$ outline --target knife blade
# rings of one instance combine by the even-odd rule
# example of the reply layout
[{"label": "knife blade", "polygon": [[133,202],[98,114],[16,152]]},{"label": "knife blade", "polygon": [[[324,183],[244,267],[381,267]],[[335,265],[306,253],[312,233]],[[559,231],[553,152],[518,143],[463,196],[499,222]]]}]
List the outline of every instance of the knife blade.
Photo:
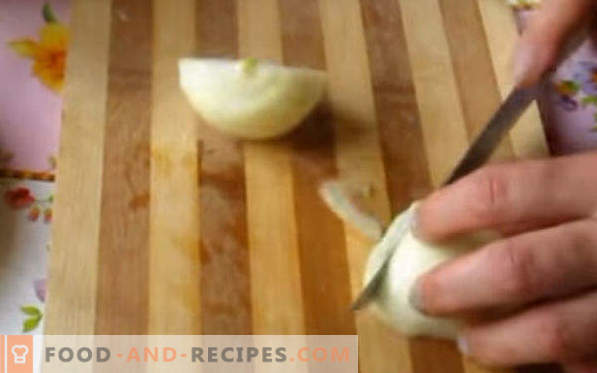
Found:
[{"label": "knife blade", "polygon": [[[443,184],[443,186],[450,184],[480,167],[487,161],[505,136],[536,97],[544,81],[528,88],[520,88],[512,90],[507,97],[474,140]],[[383,263],[371,278],[351,306],[351,310],[356,311],[363,308],[374,299],[387,273],[391,259],[395,251],[395,247],[388,251],[384,258]],[[400,227],[402,235],[410,227],[411,213],[407,222]]]},{"label": "knife blade", "polygon": [[481,132],[476,137],[468,149],[463,155],[449,176],[443,184],[445,186],[470,173],[484,164],[488,160],[503,138],[514,125],[527,108],[535,99],[543,82],[527,88],[521,88],[512,90],[500,107],[494,114]]}]

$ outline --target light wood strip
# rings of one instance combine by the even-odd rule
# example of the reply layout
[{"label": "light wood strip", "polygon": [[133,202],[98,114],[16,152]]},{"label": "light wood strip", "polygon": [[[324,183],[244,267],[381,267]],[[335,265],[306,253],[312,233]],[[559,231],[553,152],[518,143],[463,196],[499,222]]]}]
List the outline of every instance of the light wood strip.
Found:
[{"label": "light wood strip", "polygon": [[[319,0],[324,38],[324,44],[329,76],[329,98],[336,134],[337,165],[340,178],[347,181],[371,186],[373,194],[365,207],[385,222],[390,219],[390,210],[383,164],[383,160],[377,126],[361,12],[358,0],[343,0],[341,7],[336,0]],[[392,333],[370,314],[365,312],[357,315],[357,329],[359,336],[360,370],[366,372],[410,372],[407,344]],[[345,225],[345,235],[350,273],[352,296],[356,297],[362,286],[363,270],[372,242]]]},{"label": "light wood strip", "polygon": [[[463,112],[454,68],[441,11],[438,0],[422,0],[415,2],[407,0],[399,0],[411,64],[425,141],[433,185],[439,186],[453,167],[462,152],[468,145],[468,134],[465,117]],[[422,339],[411,342],[411,351],[415,372],[424,372],[435,371],[445,373],[450,372],[459,373],[463,371],[460,355],[453,344],[442,341]],[[429,359],[430,354],[436,354],[442,358]],[[426,18],[426,22],[419,21]]]},{"label": "light wood strip", "polygon": [[246,176],[251,278],[253,333],[258,334],[303,334],[305,329],[300,275],[298,247],[292,184],[292,173],[288,148],[285,144],[259,144],[245,144],[245,170]]},{"label": "light wood strip", "polygon": [[177,59],[190,54],[195,47],[194,34],[194,0],[185,0],[173,2],[169,0],[154,0],[152,105],[151,126],[151,152],[150,225],[150,267],[149,334],[191,334],[200,332],[200,304],[199,215],[197,134],[195,116],[178,86]]},{"label": "light wood strip", "polygon": [[[478,6],[478,0],[466,0],[455,2],[447,0],[440,0],[440,6],[442,11],[446,34],[451,53],[457,85],[459,89],[463,112],[469,136],[471,140],[482,130],[489,119],[501,103],[501,96],[499,91],[485,34]],[[496,160],[511,160],[513,156],[512,144],[507,136],[496,150],[491,159]]]},{"label": "light wood strip", "polygon": [[[201,168],[201,247],[202,269],[202,326],[204,334],[250,334],[252,330],[251,321],[250,278],[244,167],[242,143],[222,134],[202,123],[199,130],[202,145]],[[236,13],[236,0],[197,0],[196,9],[196,19],[197,51],[200,56],[236,57],[238,48],[238,34]]]},{"label": "light wood strip", "polygon": [[400,9],[396,0],[379,0],[375,1],[361,0],[371,73],[380,138],[382,145],[388,190],[393,214],[397,213],[414,200],[422,198],[431,191],[431,186],[419,115],[412,78],[412,71],[409,60]]},{"label": "light wood strip", "polygon": [[[463,110],[470,140],[485,126],[487,121],[501,102],[501,97],[496,78],[478,5],[478,0],[464,0],[457,2],[452,2],[445,0],[440,0],[440,5],[443,15],[447,39],[449,44],[455,73],[463,106]],[[510,140],[507,136],[492,156],[492,161],[500,161],[511,160],[514,156]],[[481,367],[469,359],[464,358],[462,364],[466,373],[498,372],[497,370]]]},{"label": "light wood strip", "polygon": [[[461,153],[468,146],[468,136],[456,81],[439,5],[437,0],[423,0],[419,1],[399,0],[411,64],[413,71],[413,78],[422,125],[432,182],[436,187],[440,184],[452,169]],[[420,19],[427,19],[421,23]]]},{"label": "light wood strip", "polygon": [[[323,181],[336,177],[334,149],[334,130],[330,120],[328,103],[324,103],[289,137],[292,144],[293,187],[297,222],[297,229],[300,252],[301,275],[307,334],[355,334],[354,316],[348,306],[351,301],[350,283],[343,228],[339,220],[322,201],[317,190]],[[279,2],[280,6],[284,57],[284,64],[321,69],[325,69],[325,60],[322,31],[317,0],[284,0]]]},{"label": "light wood strip", "polygon": [[[511,9],[503,2],[490,0],[478,0],[478,3],[484,26],[499,88],[502,98],[506,97],[512,86],[512,57],[517,38],[515,22]],[[510,132],[510,137],[515,155],[519,158],[534,158],[546,156],[548,151],[540,116],[537,106],[533,104],[521,118],[517,124]]]},{"label": "light wood strip", "polygon": [[100,334],[145,334],[147,329],[149,297],[148,275],[149,269],[149,217],[151,84],[152,74],[152,5],[142,0],[115,2],[112,8],[111,41],[110,50],[107,111],[104,153],[104,172],[102,182],[100,245],[98,272],[98,298],[96,316],[96,332]]},{"label": "light wood strip", "polygon": [[[295,216],[291,155],[288,143],[283,141],[246,143],[244,147],[249,246],[250,250],[251,285],[253,330],[255,334],[302,334],[305,330],[299,262],[299,254]],[[280,18],[277,0],[238,0],[239,44],[240,57],[267,58],[276,61],[282,62],[283,56],[281,41]]]},{"label": "light wood strip", "polygon": [[[97,286],[97,268],[100,224],[98,212],[101,204],[101,184],[103,168],[103,144],[106,113],[110,25],[110,2],[101,0],[77,0],[72,2],[71,19],[71,29],[77,30],[71,37],[68,55],[59,158],[60,166],[58,177],[52,229],[54,243],[50,255],[48,300],[46,305],[45,332],[49,334],[90,334],[94,333]],[[77,197],[78,204],[72,202],[73,196]]]}]

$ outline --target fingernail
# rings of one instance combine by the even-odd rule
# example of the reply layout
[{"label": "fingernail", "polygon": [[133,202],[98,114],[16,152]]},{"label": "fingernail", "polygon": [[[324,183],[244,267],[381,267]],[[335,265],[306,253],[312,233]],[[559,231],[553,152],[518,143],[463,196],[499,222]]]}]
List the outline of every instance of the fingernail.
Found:
[{"label": "fingernail", "polygon": [[514,63],[514,73],[513,71],[515,85],[518,86],[522,85],[528,78],[534,66],[535,60],[535,49],[531,46],[520,46],[515,54]]},{"label": "fingernail", "polygon": [[467,339],[466,338],[463,334],[460,334],[457,339],[457,346],[459,350],[462,354],[466,356],[470,355],[470,351]]},{"label": "fingernail", "polygon": [[421,279],[418,279],[413,286],[410,292],[409,297],[409,301],[411,305],[412,306],[419,311],[423,313],[424,313],[424,307],[422,295],[422,283]]}]

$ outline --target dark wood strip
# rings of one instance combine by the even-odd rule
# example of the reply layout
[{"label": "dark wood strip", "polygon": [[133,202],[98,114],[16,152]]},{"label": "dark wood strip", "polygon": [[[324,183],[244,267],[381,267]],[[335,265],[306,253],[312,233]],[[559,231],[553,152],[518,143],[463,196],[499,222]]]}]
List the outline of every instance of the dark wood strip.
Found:
[{"label": "dark wood strip", "polygon": [[[297,227],[306,332],[310,334],[355,334],[355,318],[348,308],[351,301],[350,281],[343,226],[336,216],[324,205],[317,191],[323,181],[337,177],[337,173],[334,152],[334,129],[325,103],[288,137],[292,150],[291,157],[293,177],[293,190]],[[284,64],[325,70],[326,65],[321,24],[317,0],[281,0],[279,4],[281,24]]]},{"label": "dark wood strip", "polygon": [[373,1],[361,0],[361,5],[369,58],[369,62],[378,123],[386,173],[387,186],[393,214],[401,211],[413,200],[421,198],[431,191],[431,184],[423,137],[416,100],[410,64],[399,5],[396,0],[379,0]]},{"label": "dark wood strip", "polygon": [[235,0],[196,0],[196,30],[197,54],[202,57],[214,57],[237,58],[238,52],[237,5]]},{"label": "dark wood strip", "polygon": [[[241,143],[225,136],[202,123],[199,130],[202,146],[200,182],[201,264],[202,334],[250,334],[252,330],[250,278],[243,155]],[[196,35],[198,56],[236,58],[238,46],[237,35],[236,2],[232,0],[196,0]]]},{"label": "dark wood strip", "polygon": [[[417,103],[401,10],[398,1],[386,0],[371,1],[361,0],[362,9],[368,48],[370,69],[383,152],[388,189],[393,213],[397,213],[412,201],[424,197],[433,190],[431,179]],[[458,352],[454,346],[447,342],[426,339],[409,341],[410,357],[413,371],[429,373],[440,372],[462,372],[463,368]]]},{"label": "dark wood strip", "polygon": [[[501,99],[484,28],[477,0],[466,0],[455,2],[448,0],[439,0],[455,75],[460,95],[463,113],[469,137],[473,138],[479,130],[483,127],[500,103]],[[509,139],[505,139],[498,156],[502,158],[508,158],[512,156],[512,150]]]},{"label": "dark wood strip", "polygon": [[415,339],[410,342],[412,365],[414,373],[431,373],[464,372],[462,361],[459,357],[459,353],[454,343],[447,341],[424,339]]},{"label": "dark wood strip", "polygon": [[[100,334],[144,334],[147,329],[148,314],[149,218],[148,200],[150,177],[149,155],[150,151],[150,125],[152,62],[152,4],[142,0],[113,1],[110,47],[107,113],[104,152],[104,166],[101,215],[96,332]],[[134,203],[141,200],[145,203]]]},{"label": "dark wood strip", "polygon": [[513,372],[520,373],[564,373],[564,369],[560,366],[555,364],[545,364],[541,365],[531,365],[523,366],[513,370]]}]

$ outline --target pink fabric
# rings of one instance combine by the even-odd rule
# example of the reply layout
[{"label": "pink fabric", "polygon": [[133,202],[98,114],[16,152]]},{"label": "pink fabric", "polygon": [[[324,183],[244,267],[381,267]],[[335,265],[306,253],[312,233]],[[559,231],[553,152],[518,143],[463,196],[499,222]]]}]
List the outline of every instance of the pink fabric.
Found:
[{"label": "pink fabric", "polygon": [[[60,124],[62,99],[60,95],[50,90],[31,74],[32,61],[19,56],[6,45],[9,41],[26,37],[38,39],[38,31],[45,24],[40,12],[45,0],[1,0],[0,29],[0,150],[13,153],[13,159],[3,166],[13,169],[45,171],[51,168],[47,158],[57,154]],[[51,0],[51,6],[60,21],[67,24],[69,13],[67,0]]]},{"label": "pink fabric", "polygon": [[[62,101],[60,94],[46,87],[31,71],[33,60],[18,55],[7,43],[26,38],[39,41],[39,31],[47,24],[42,17],[41,13],[45,0],[0,0],[0,167],[14,170],[47,171],[53,167],[47,159],[57,153],[61,118]],[[33,326],[30,322],[32,317],[21,310],[22,306],[32,306],[42,312],[45,299],[45,284],[47,253],[49,246],[54,184],[40,181],[0,178],[0,334],[18,334],[24,332],[41,333],[43,329],[43,319]],[[49,3],[57,19],[64,25],[68,25],[68,0],[50,0]],[[12,154],[12,158],[6,162],[8,152]]]},{"label": "pink fabric", "polygon": [[[560,65],[552,77],[550,84],[539,97],[539,105],[551,154],[558,155],[575,153],[597,149],[597,28],[594,28],[586,41],[564,61]],[[529,19],[534,15],[533,11],[518,12],[518,20],[519,26],[522,30]]]},{"label": "pink fabric", "polygon": [[[594,34],[567,60],[558,68],[552,80],[553,86],[544,92],[539,101],[540,107],[544,122],[547,137],[552,153],[556,155],[575,153],[597,149],[597,111],[594,104],[583,104],[583,99],[589,97],[596,97],[592,87],[593,82],[587,84],[585,77],[587,78],[597,72],[597,51]],[[579,86],[579,92],[574,95],[561,94],[557,87],[567,82],[573,82]]]}]

